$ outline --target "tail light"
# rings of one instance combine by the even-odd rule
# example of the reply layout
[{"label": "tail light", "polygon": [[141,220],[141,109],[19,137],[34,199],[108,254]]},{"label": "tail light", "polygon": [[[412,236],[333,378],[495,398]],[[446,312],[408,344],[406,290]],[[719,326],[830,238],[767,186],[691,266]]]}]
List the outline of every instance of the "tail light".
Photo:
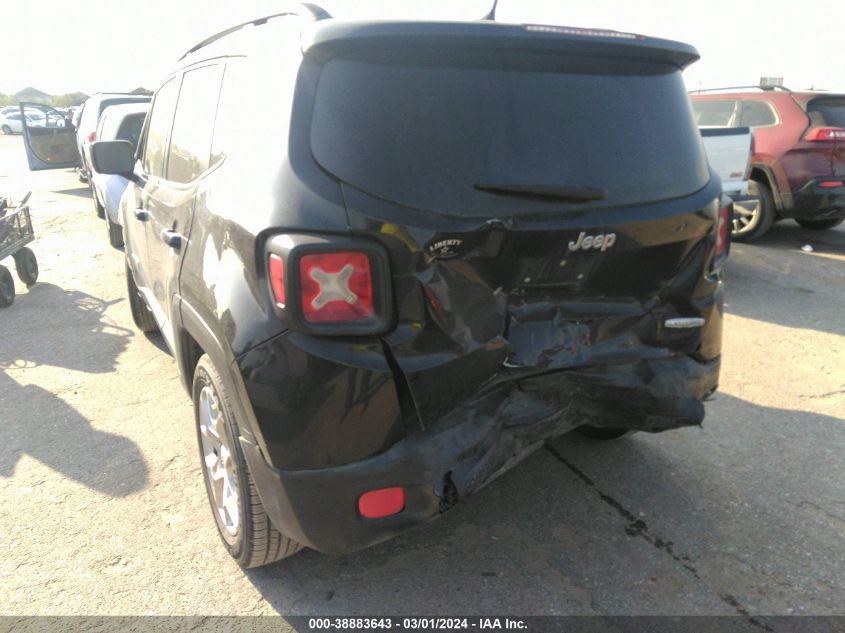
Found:
[{"label": "tail light", "polygon": [[817,186],[821,188],[837,188],[843,186],[843,181],[837,180],[828,180],[822,181],[817,183]]},{"label": "tail light", "polygon": [[391,322],[391,292],[386,255],[375,245],[346,242],[335,243],[329,240],[312,236],[283,235],[272,238],[268,244],[267,261],[268,280],[277,311],[286,323],[294,329],[311,333],[336,335],[373,334],[384,332]]},{"label": "tail light", "polygon": [[91,143],[93,143],[95,141],[96,137],[96,131],[92,131],[94,132],[90,132],[87,136],[87,140]]},{"label": "tail light", "polygon": [[811,142],[828,141],[833,141],[837,140],[841,141],[845,141],[845,128],[811,128],[806,135],[806,140]]},{"label": "tail light", "polygon": [[270,281],[276,303],[279,307],[284,308],[286,303],[284,273],[284,263],[282,258],[278,255],[274,254],[270,254],[268,264]]},{"label": "tail light", "polygon": [[719,211],[717,225],[716,260],[723,258],[727,253],[728,249],[732,210],[732,201],[721,207]]},{"label": "tail light", "polygon": [[368,254],[357,252],[341,252],[339,253],[323,253],[304,255],[299,261],[299,269],[302,313],[306,321],[313,323],[346,323],[372,320],[375,316],[373,301],[373,280]]}]

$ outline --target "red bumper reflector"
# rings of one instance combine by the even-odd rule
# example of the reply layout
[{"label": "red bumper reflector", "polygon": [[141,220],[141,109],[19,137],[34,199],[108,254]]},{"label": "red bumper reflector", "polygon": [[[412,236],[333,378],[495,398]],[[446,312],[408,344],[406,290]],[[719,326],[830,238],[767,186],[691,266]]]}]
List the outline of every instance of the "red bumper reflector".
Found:
[{"label": "red bumper reflector", "polygon": [[381,518],[399,513],[404,509],[405,503],[405,495],[403,487],[392,487],[388,488],[375,490],[365,493],[358,499],[358,509],[360,514],[366,518]]},{"label": "red bumper reflector", "polygon": [[843,181],[822,181],[818,183],[818,187],[825,188],[834,188],[838,187],[843,186]]}]

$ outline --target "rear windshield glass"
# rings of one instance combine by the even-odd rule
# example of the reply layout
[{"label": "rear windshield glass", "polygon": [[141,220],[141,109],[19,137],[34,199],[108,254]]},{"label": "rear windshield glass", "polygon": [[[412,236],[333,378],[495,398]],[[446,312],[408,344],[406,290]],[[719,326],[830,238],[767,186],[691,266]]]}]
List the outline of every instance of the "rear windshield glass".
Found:
[{"label": "rear windshield glass", "polygon": [[481,216],[502,212],[534,212],[560,208],[561,204],[476,190],[475,184],[488,183],[603,189],[607,199],[578,205],[615,206],[676,198],[698,191],[709,179],[706,159],[680,72],[644,65],[639,75],[628,67],[623,74],[592,66],[590,74],[580,74],[570,59],[564,72],[556,72],[554,64],[490,67],[487,61],[419,65],[385,54],[379,60],[360,55],[328,61],[320,76],[311,133],[312,148],[317,161],[342,180],[369,193],[416,208],[455,215]]},{"label": "rear windshield glass", "polygon": [[817,98],[808,103],[807,110],[812,122],[816,126],[825,126],[845,128],[845,98],[840,97],[838,98]]}]

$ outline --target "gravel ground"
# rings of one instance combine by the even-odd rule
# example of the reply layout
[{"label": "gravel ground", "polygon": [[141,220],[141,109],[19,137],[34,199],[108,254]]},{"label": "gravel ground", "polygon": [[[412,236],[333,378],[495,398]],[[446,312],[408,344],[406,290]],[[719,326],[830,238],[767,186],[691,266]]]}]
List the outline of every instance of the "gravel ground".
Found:
[{"label": "gravel ground", "polygon": [[122,253],[107,246],[105,222],[96,218],[86,187],[67,171],[28,173],[19,137],[0,137],[0,194],[31,188],[41,278],[31,290],[20,286],[15,304],[0,314],[0,614],[138,615],[393,614],[845,614],[845,307],[845,228],[815,233],[783,221],[756,245],[735,245],[727,271],[728,296],[721,391],[709,406],[705,426],[599,444],[571,435],[558,439],[438,520],[375,548],[341,558],[305,551],[271,568],[242,572],[219,544],[201,478],[190,403],[160,336],[145,336],[133,328],[125,295]]}]

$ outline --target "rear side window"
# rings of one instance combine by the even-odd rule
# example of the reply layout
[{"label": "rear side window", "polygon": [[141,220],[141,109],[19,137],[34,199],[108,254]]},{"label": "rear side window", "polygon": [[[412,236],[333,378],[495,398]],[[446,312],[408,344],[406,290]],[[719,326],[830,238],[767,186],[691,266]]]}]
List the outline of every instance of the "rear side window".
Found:
[{"label": "rear side window", "polygon": [[99,117],[99,107],[88,101],[83,108],[79,123],[79,129],[86,134],[96,129]]},{"label": "rear side window", "polygon": [[134,148],[136,147],[142,130],[145,114],[139,113],[137,114],[131,114],[124,117],[116,134],[117,140],[125,140],[131,142]]},{"label": "rear side window", "polygon": [[360,53],[327,61],[320,76],[311,130],[313,155],[322,166],[352,186],[394,202],[439,213],[467,216],[544,212],[559,209],[562,205],[480,191],[476,184],[497,183],[604,189],[608,197],[593,206],[635,204],[684,196],[700,189],[709,181],[707,163],[680,72],[655,65],[620,72],[614,67],[599,67],[603,60],[587,59],[561,69],[540,56],[497,59],[496,51],[468,61],[446,51],[434,52],[417,62],[416,52],[390,54]]},{"label": "rear side window", "polygon": [[98,132],[97,136],[98,140],[115,140],[117,132],[117,127],[119,123],[119,117],[115,116],[110,112],[105,112],[101,117],[98,126]]},{"label": "rear side window", "polygon": [[841,97],[825,97],[814,99],[808,103],[807,108],[808,113],[814,126],[819,126],[845,128],[845,98]]},{"label": "rear side window", "polygon": [[750,127],[765,127],[777,124],[778,119],[771,105],[764,101],[750,100],[742,102],[742,107],[739,125]]},{"label": "rear side window", "polygon": [[222,65],[213,65],[186,72],[183,79],[171,137],[167,174],[167,179],[175,182],[186,183],[193,181],[209,168],[212,139],[222,76]]},{"label": "rear side window", "polygon": [[693,100],[692,105],[695,115],[696,125],[701,126],[729,127],[734,125],[735,113],[737,102],[734,100]]},{"label": "rear side window", "polygon": [[164,173],[164,163],[166,144],[172,125],[179,88],[179,77],[174,77],[164,84],[159,90],[155,97],[150,115],[150,121],[145,143],[143,166],[145,172],[154,176],[163,177]]}]

